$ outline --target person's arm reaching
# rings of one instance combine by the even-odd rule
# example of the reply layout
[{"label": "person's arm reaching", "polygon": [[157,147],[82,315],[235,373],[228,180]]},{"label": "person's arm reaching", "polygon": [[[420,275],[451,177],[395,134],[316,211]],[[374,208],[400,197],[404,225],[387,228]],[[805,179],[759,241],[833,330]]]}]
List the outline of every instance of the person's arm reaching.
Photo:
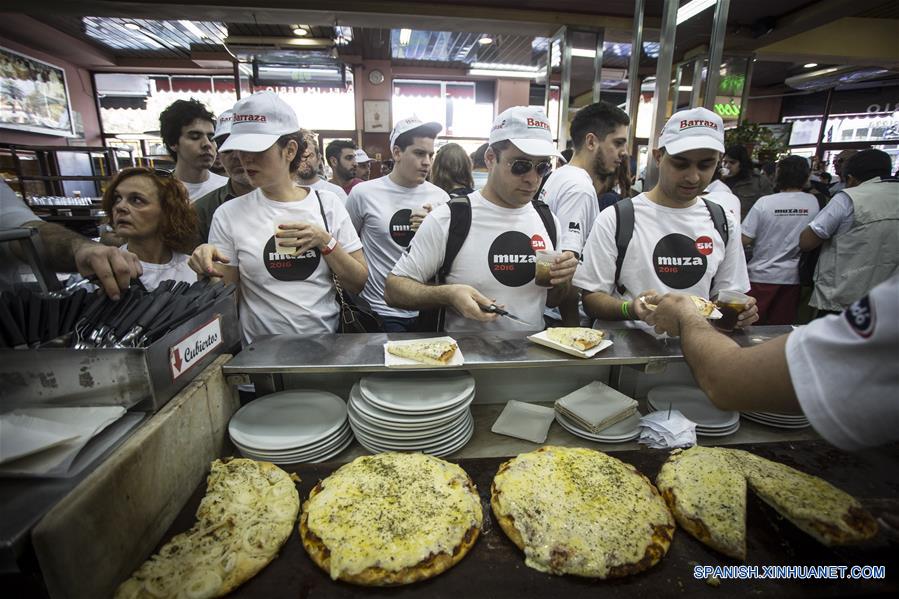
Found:
[{"label": "person's arm reaching", "polygon": [[703,316],[698,313],[692,300],[686,295],[672,293],[647,300],[658,305],[648,319],[658,332],[680,337],[683,354],[698,384],[719,409],[739,411],[751,410],[784,413],[801,413],[800,407],[789,372],[785,351],[788,334],[752,347],[741,347],[729,337],[715,330]]},{"label": "person's arm reaching", "polygon": [[388,305],[402,309],[418,310],[451,307],[464,317],[474,320],[486,322],[496,319],[498,315],[482,311],[479,306],[488,306],[495,301],[484,296],[471,286],[458,284],[436,285],[427,285],[408,277],[391,274],[387,276],[385,291],[385,300]]},{"label": "person's arm reaching", "polygon": [[39,232],[45,260],[50,268],[59,272],[77,272],[86,277],[94,276],[110,298],[118,299],[122,290],[128,289],[131,280],[139,278],[142,273],[140,262],[135,254],[112,247],[96,243],[62,226],[38,220],[25,223],[26,227],[36,228]]},{"label": "person's arm reaching", "polygon": [[639,298],[648,298],[656,295],[656,290],[648,290],[638,295],[638,299],[633,301],[617,299],[602,291],[589,292],[585,290],[582,296],[582,300],[587,314],[597,319],[613,321],[630,320],[640,320],[645,321],[650,312],[644,303]]}]

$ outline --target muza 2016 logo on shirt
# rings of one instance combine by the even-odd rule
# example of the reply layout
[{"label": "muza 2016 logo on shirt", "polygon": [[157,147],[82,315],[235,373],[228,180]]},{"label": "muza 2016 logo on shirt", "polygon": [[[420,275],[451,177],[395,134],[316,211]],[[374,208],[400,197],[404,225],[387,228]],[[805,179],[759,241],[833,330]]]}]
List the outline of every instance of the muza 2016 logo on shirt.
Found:
[{"label": "muza 2016 logo on shirt", "polygon": [[314,248],[298,254],[280,253],[276,250],[275,239],[273,235],[266,244],[264,249],[263,262],[270,275],[280,281],[298,281],[305,280],[311,276],[319,266],[321,255],[318,249]]},{"label": "muza 2016 logo on shirt", "polygon": [[392,217],[389,224],[389,234],[391,239],[398,245],[402,247],[408,247],[415,233],[411,229],[411,222],[410,224],[411,213],[411,209],[403,209],[396,212]]},{"label": "muza 2016 logo on shirt", "polygon": [[671,234],[664,237],[656,244],[653,254],[653,267],[660,281],[672,289],[685,289],[694,285],[702,279],[706,272],[708,263],[706,257],[713,252],[713,244],[711,238],[703,235],[695,240],[681,234]]},{"label": "muza 2016 logo on shirt", "polygon": [[489,269],[496,280],[507,287],[520,287],[532,281],[535,275],[536,250],[548,249],[544,239],[539,235],[529,237],[523,233],[516,231],[509,231],[498,236],[491,245],[487,256]]},{"label": "muza 2016 logo on shirt", "polygon": [[848,307],[844,313],[847,320],[852,329],[860,336],[864,338],[868,338],[873,334],[875,326],[875,312],[873,307],[870,303],[869,296],[865,296]]}]

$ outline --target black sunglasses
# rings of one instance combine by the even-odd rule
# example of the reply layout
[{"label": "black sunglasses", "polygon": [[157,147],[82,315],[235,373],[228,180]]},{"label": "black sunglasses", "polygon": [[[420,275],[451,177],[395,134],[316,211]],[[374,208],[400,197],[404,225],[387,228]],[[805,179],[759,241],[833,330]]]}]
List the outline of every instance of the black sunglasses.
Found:
[{"label": "black sunglasses", "polygon": [[534,162],[529,160],[519,159],[508,163],[512,174],[518,176],[522,176],[532,171],[530,170],[535,170],[540,177],[546,176],[552,169],[552,165],[550,161],[546,161]]}]

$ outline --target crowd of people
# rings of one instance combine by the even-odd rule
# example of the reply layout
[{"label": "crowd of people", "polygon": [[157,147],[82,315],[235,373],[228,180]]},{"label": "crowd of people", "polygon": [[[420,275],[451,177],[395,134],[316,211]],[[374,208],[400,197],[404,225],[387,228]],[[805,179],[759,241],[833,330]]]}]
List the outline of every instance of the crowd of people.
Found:
[{"label": "crowd of people", "polygon": [[[652,152],[659,182],[640,194],[632,185],[627,143],[630,118],[616,106],[601,101],[578,110],[570,125],[571,150],[566,160],[555,146],[548,118],[539,107],[514,107],[501,112],[485,134],[489,141],[471,155],[454,142],[436,148],[442,125],[413,118],[398,119],[389,137],[390,167],[371,177],[369,156],[349,140],[335,140],[322,149],[314,132],[300,127],[297,113],[273,92],[259,92],[243,99],[217,118],[198,101],[176,101],[160,115],[162,137],[176,163],[173,173],[131,168],[118,173],[102,197],[113,231],[110,247],[76,239],[18,208],[4,211],[4,226],[38,225],[56,267],[95,275],[111,295],[137,277],[150,289],[166,278],[220,277],[238,285],[240,323],[245,344],[265,335],[330,333],[340,330],[337,291],[346,292],[388,332],[538,330],[548,325],[591,326],[597,321],[618,321],[683,338],[685,355],[699,382],[717,404],[737,409],[753,404],[780,410],[802,409],[833,442],[850,448],[895,437],[897,428],[840,428],[854,420],[840,393],[858,396],[859,372],[882,394],[896,388],[895,368],[881,372],[888,350],[896,351],[899,316],[899,183],[890,177],[890,156],[877,149],[845,152],[836,158],[839,181],[828,187],[804,157],[786,156],[777,162],[771,181],[742,146],[725,147],[722,118],[702,107],[679,111],[666,122]],[[689,295],[713,299],[724,290],[748,293],[736,326],[796,323],[802,297],[800,271],[813,272],[810,304],[824,317],[778,340],[744,350],[696,316]],[[548,281],[536,280],[536,255],[555,250]],[[218,156],[226,177],[209,171]],[[895,407],[885,421],[897,424]]]}]

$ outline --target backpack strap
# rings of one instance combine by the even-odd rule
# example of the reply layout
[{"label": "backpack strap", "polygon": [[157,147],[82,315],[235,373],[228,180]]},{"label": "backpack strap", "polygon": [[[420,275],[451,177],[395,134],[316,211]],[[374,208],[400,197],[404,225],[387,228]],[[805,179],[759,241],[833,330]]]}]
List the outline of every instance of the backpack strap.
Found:
[{"label": "backpack strap", "polygon": [[625,293],[625,288],[620,282],[620,277],[624,260],[628,246],[633,236],[634,228],[634,206],[631,198],[625,198],[613,204],[616,217],[616,231],[615,240],[617,249],[614,282],[620,294]]},{"label": "backpack strap", "polygon": [[557,232],[555,222],[550,207],[544,202],[540,200],[533,200],[532,204],[540,217],[544,226],[548,233],[554,249],[558,251]]},{"label": "backpack strap", "polygon": [[325,230],[330,233],[329,228],[328,221],[324,211],[322,202],[317,190],[312,190],[315,194],[323,221]]},{"label": "backpack strap", "polygon": [[702,199],[708,210],[712,219],[714,227],[723,239],[725,246],[727,246],[729,239],[729,230],[727,222],[726,214],[722,206],[704,197]]},{"label": "backpack strap", "polygon": [[444,260],[437,274],[437,284],[443,284],[451,269],[452,265],[467,237],[471,226],[472,217],[470,200],[468,196],[451,199],[448,203],[450,210],[450,220]]}]

